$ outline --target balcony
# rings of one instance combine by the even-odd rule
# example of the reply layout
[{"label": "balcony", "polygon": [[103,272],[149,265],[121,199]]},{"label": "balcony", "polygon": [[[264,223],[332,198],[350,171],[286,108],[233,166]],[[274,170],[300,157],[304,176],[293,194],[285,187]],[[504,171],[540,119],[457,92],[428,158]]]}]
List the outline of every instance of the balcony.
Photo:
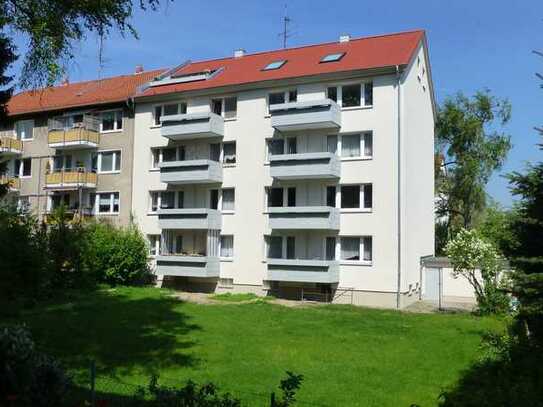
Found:
[{"label": "balcony", "polygon": [[196,277],[207,278],[219,278],[220,264],[218,257],[202,256],[165,255],[160,255],[156,257],[157,269],[156,273],[159,275],[174,276]]},{"label": "balcony", "polygon": [[289,154],[274,155],[270,156],[270,175],[279,180],[312,179],[335,179],[340,177],[341,163],[339,158],[336,154],[328,152],[315,152],[317,153]]},{"label": "balcony", "polygon": [[341,109],[335,102],[329,99],[323,99],[321,100],[285,103],[270,106],[271,122],[272,127],[277,130],[283,132],[288,131],[321,129],[338,129],[341,125]]},{"label": "balcony", "polygon": [[99,129],[99,121],[96,117],[85,115],[77,122],[73,122],[73,117],[65,117],[50,119],[48,123],[48,143],[49,147],[59,150],[66,149],[89,148],[98,148],[100,138]]},{"label": "balcony", "polygon": [[12,192],[16,192],[20,190],[21,185],[21,181],[20,178],[18,178],[6,175],[1,175],[0,178],[0,184],[3,185],[8,185],[8,191]]},{"label": "balcony", "polygon": [[171,140],[179,141],[191,140],[214,137],[223,137],[224,133],[224,121],[222,117],[214,113],[208,112],[206,113],[201,113],[174,115],[163,116],[161,119],[161,135]]},{"label": "balcony", "polygon": [[23,150],[23,141],[10,137],[5,136],[0,138],[0,154],[4,157],[9,158],[13,156],[16,156],[21,154]]},{"label": "balcony", "polygon": [[82,168],[80,169],[66,170],[50,172],[46,174],[45,183],[45,187],[49,189],[68,190],[82,188],[96,188],[97,180],[97,173]]},{"label": "balcony", "polygon": [[172,161],[160,163],[160,178],[161,182],[178,185],[185,184],[210,183],[218,183],[222,182],[222,165],[216,161],[203,159],[205,160]]},{"label": "balcony", "polygon": [[158,209],[159,227],[162,229],[213,229],[217,230],[221,229],[221,213],[217,210],[202,208],[196,208],[188,209],[185,208],[181,209]]},{"label": "balcony", "polygon": [[339,283],[339,262],[334,260],[316,260],[294,259],[277,259],[267,258],[267,264],[268,270],[266,279],[270,281],[295,282],[304,283]]},{"label": "balcony", "polygon": [[269,223],[270,229],[279,230],[305,229],[308,230],[340,230],[340,213],[338,208],[323,206],[311,206],[309,207],[268,207]]}]

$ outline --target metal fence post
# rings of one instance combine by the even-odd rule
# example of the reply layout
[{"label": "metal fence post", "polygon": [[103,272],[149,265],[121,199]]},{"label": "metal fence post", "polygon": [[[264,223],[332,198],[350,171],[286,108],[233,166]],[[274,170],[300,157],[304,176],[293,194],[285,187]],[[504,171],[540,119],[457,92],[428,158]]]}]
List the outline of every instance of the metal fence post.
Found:
[{"label": "metal fence post", "polygon": [[91,406],[94,407],[96,406],[95,382],[96,378],[96,370],[95,361],[93,360],[91,361],[90,370],[90,392],[91,392],[90,396],[91,402]]}]

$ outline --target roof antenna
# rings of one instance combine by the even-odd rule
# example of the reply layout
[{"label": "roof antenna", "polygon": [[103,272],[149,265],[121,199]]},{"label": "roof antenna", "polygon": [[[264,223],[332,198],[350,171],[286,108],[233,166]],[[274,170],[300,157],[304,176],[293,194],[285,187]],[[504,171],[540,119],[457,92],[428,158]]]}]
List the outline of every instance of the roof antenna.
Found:
[{"label": "roof antenna", "polygon": [[287,48],[287,40],[291,35],[290,30],[289,32],[288,26],[291,21],[287,14],[287,5],[285,2],[284,10],[285,8],[285,13],[283,19],[283,33],[279,34],[282,38],[283,42],[283,48]]}]

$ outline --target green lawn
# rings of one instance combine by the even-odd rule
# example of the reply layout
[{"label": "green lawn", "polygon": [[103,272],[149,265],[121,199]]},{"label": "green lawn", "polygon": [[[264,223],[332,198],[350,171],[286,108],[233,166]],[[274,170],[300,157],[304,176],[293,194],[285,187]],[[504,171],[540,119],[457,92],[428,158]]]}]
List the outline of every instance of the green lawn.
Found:
[{"label": "green lawn", "polygon": [[299,397],[300,405],[357,406],[408,406],[414,402],[422,406],[436,405],[441,388],[452,385],[466,366],[477,357],[481,336],[486,329],[503,329],[499,320],[462,314],[449,315],[417,314],[329,305],[325,306],[288,308],[263,302],[236,304],[200,305],[181,302],[169,296],[169,291],[150,288],[117,288],[76,296],[72,301],[54,305],[45,305],[19,315],[16,320],[29,326],[39,347],[59,358],[81,383],[88,377],[89,359],[95,359],[99,377],[114,377],[128,384],[147,384],[150,374],[159,373],[164,384],[183,383],[190,378],[198,382],[209,381],[259,407],[288,370],[305,375]]}]

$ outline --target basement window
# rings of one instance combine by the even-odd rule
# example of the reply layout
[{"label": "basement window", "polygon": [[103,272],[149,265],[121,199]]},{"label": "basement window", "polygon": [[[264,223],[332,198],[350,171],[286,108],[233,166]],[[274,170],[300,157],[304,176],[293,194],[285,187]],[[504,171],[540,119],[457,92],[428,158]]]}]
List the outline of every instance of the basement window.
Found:
[{"label": "basement window", "polygon": [[264,71],[280,69],[287,61],[285,60],[281,60],[277,61],[274,61],[266,65],[262,70]]},{"label": "basement window", "polygon": [[329,54],[321,58],[320,63],[336,62],[341,60],[345,54],[346,53],[336,53],[332,54]]}]

